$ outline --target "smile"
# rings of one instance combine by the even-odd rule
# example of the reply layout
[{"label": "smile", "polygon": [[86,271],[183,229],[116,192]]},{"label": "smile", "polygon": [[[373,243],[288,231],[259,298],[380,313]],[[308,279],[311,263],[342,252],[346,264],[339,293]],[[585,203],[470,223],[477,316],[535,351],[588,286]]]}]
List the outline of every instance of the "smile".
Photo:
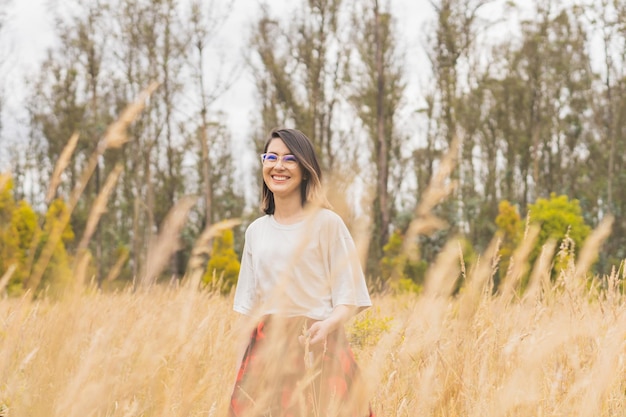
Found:
[{"label": "smile", "polygon": [[276,176],[272,176],[272,180],[273,179],[277,181],[284,181],[290,178],[286,176],[278,176],[274,175]]}]

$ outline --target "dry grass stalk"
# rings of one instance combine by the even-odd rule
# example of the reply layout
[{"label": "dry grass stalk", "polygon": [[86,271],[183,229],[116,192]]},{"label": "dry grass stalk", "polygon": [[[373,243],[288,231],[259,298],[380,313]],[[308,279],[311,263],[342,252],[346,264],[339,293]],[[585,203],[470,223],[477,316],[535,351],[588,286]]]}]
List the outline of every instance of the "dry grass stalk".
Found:
[{"label": "dry grass stalk", "polygon": [[182,198],[168,213],[161,226],[159,234],[155,240],[150,246],[146,261],[145,270],[140,279],[140,284],[145,287],[150,286],[155,283],[158,276],[167,264],[172,254],[180,248],[180,243],[179,234],[187,218],[188,213],[197,201],[197,197],[188,196]]},{"label": "dry grass stalk", "polygon": [[457,258],[458,250],[457,242],[449,241],[444,247],[434,263],[426,274],[424,289],[424,298],[448,298],[452,293],[459,277],[460,269],[460,265]]},{"label": "dry grass stalk", "polygon": [[42,277],[51,259],[57,244],[60,242],[64,230],[69,223],[71,215],[71,210],[68,206],[60,215],[60,216],[54,224],[45,245],[42,250],[34,266],[31,274],[25,282],[25,287],[29,290],[31,290],[30,294],[34,297],[35,291],[38,287]]},{"label": "dry grass stalk", "polygon": [[464,284],[464,289],[459,298],[460,318],[464,321],[469,321],[475,314],[479,303],[484,294],[489,281],[497,271],[496,267],[500,245],[499,239],[493,239],[489,246],[475,267],[470,272],[468,279]]},{"label": "dry grass stalk", "polygon": [[597,258],[602,243],[609,237],[614,219],[612,216],[606,216],[586,240],[577,260],[575,269],[576,273],[576,278],[581,279],[586,272],[590,269],[593,263]]},{"label": "dry grass stalk", "polygon": [[96,198],[91,208],[82,238],[78,246],[78,250],[86,249],[88,244],[96,229],[98,223],[101,217],[106,211],[106,205],[111,194],[118,180],[123,169],[123,165],[117,164],[108,176],[106,181],[100,192]]},{"label": "dry grass stalk", "polygon": [[432,214],[432,210],[444,199],[452,193],[456,186],[455,181],[450,181],[449,177],[455,165],[458,151],[458,141],[456,138],[450,146],[450,148],[442,160],[428,187],[422,194],[420,202],[416,209],[414,218],[408,226],[403,246],[403,253],[412,259],[417,253],[417,236],[422,235],[430,234],[436,231],[445,228],[447,224],[442,220]]},{"label": "dry grass stalk", "polygon": [[534,265],[529,279],[529,283],[523,296],[523,300],[536,301],[541,294],[550,294],[550,286],[552,263],[556,247],[556,241],[550,240],[543,245],[543,246],[539,256]]},{"label": "dry grass stalk", "polygon": [[110,282],[115,280],[119,275],[124,265],[129,258],[129,254],[127,251],[123,251],[118,257],[114,265],[110,269],[107,275],[104,280],[106,282]]},{"label": "dry grass stalk", "polygon": [[161,85],[157,82],[153,82],[143,91],[140,94],[134,102],[127,106],[116,121],[108,127],[108,128],[101,143],[103,153],[105,149],[119,148],[129,140],[127,133],[127,128],[139,115],[143,111],[146,102],[152,94]]},{"label": "dry grass stalk", "polygon": [[76,259],[73,270],[74,286],[74,291],[77,293],[81,291],[84,287],[86,283],[87,279],[88,270],[91,259],[91,254],[86,250],[80,250],[76,256]]},{"label": "dry grass stalk", "polygon": [[[358,255],[362,265],[366,265],[369,247],[372,222],[372,216],[365,213],[358,217],[351,208],[353,204],[350,200],[349,188],[354,185],[354,179],[359,173],[355,171],[357,163],[352,166],[342,166],[337,168],[326,177],[333,178],[332,187],[325,186],[324,190],[333,209],[336,212],[341,216],[352,235],[357,249]],[[374,185],[370,184],[363,194],[359,203],[360,208],[365,208],[372,207],[376,194]]]},{"label": "dry grass stalk", "polygon": [[536,226],[531,226],[527,228],[524,239],[516,249],[510,259],[509,269],[500,285],[500,290],[501,294],[500,301],[505,303],[509,302],[515,293],[515,291],[522,277],[528,271],[528,258],[533,249],[539,234],[539,228]]},{"label": "dry grass stalk", "polygon": [[0,279],[0,293],[2,293],[8,284],[11,278],[17,267],[17,265],[15,264],[11,264],[3,274],[1,278]]},{"label": "dry grass stalk", "polygon": [[190,284],[192,288],[197,288],[198,286],[206,265],[206,259],[210,254],[212,249],[211,244],[212,239],[227,230],[237,226],[242,223],[240,219],[229,219],[207,226],[197,239],[192,249],[190,258],[188,264],[186,276],[188,276]]},{"label": "dry grass stalk", "polygon": [[57,189],[61,182],[61,176],[63,172],[69,164],[73,153],[76,148],[79,138],[79,133],[75,131],[70,138],[61,153],[58,159],[51,177],[50,182],[46,196],[45,203],[50,203],[54,197]]}]

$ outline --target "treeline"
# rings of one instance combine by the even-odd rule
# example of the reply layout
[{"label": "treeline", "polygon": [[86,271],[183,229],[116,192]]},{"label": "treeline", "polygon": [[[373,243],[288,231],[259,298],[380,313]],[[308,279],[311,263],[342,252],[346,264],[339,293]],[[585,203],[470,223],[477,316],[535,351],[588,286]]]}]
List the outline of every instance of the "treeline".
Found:
[{"label": "treeline", "polygon": [[[502,243],[504,254],[515,239],[496,223],[498,216],[526,217],[530,205],[562,195],[577,208],[588,227],[594,227],[609,213],[616,219],[597,268],[603,272],[626,257],[626,140],[626,24],[626,3],[615,1],[533,1],[530,17],[515,23],[522,14],[513,3],[488,0],[431,0],[432,17],[423,27],[424,42],[404,38],[387,1],[311,0],[298,2],[285,17],[262,7],[252,25],[241,30],[247,37],[244,71],[253,75],[258,113],[240,116],[250,127],[248,148],[259,150],[269,129],[284,125],[301,129],[313,140],[321,157],[331,200],[354,228],[369,218],[367,275],[387,279],[394,250],[406,235],[415,211],[446,155],[453,151],[454,168],[441,186],[441,197],[432,211],[441,221],[430,233],[420,235],[418,261],[428,264],[451,236],[462,236],[475,253],[484,250],[499,230],[511,239]],[[182,234],[182,247],[170,260],[164,278],[183,277],[195,239],[207,226],[226,218],[244,218],[242,227],[235,229],[234,248],[241,248],[243,227],[255,215],[256,194],[258,187],[257,167],[241,167],[248,158],[232,148],[233,138],[224,114],[216,105],[240,73],[236,64],[223,59],[216,42],[224,21],[232,14],[232,2],[123,0],[75,2],[56,18],[57,47],[51,49],[37,76],[31,80],[27,104],[29,136],[21,141],[12,158],[13,200],[26,200],[42,214],[52,208],[42,194],[70,137],[77,131],[80,137],[54,197],[65,202],[80,179],[81,169],[114,119],[152,80],[160,83],[141,116],[129,128],[130,141],[121,148],[102,154],[71,219],[71,230],[84,230],[97,195],[117,165],[121,173],[88,247],[98,283],[119,261],[121,252],[129,254],[118,279],[129,282],[139,275],[150,245],[172,207],[185,195],[199,195]],[[426,56],[429,74],[418,87],[409,83],[408,56]],[[404,270],[418,284],[424,270],[417,264]],[[74,254],[79,243],[67,240],[65,250]],[[499,16],[490,16],[496,5],[508,8]]]}]

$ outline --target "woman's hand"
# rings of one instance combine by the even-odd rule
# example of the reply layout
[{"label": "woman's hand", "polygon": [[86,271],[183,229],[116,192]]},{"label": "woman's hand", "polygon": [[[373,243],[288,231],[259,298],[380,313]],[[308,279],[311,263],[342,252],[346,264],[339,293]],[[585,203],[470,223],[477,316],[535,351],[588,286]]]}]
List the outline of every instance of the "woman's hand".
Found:
[{"label": "woman's hand", "polygon": [[305,335],[299,336],[299,342],[303,345],[308,341],[309,345],[313,345],[324,342],[328,335],[340,327],[354,314],[355,310],[352,306],[342,305],[338,305],[333,310],[333,312],[330,317],[324,320],[315,322],[310,326]]},{"label": "woman's hand", "polygon": [[330,318],[325,320],[316,322],[309,328],[307,333],[308,335],[310,345],[314,345],[319,343],[323,343],[329,334],[337,328],[336,324],[333,323]]}]

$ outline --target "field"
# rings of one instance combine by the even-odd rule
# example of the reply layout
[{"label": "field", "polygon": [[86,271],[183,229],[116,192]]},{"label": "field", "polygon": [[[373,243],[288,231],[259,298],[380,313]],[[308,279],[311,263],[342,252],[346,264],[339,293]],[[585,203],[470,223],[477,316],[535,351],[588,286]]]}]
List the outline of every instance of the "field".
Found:
[{"label": "field", "polygon": [[[459,261],[448,247],[430,269],[426,287],[420,295],[411,294],[374,296],[374,307],[355,318],[347,327],[365,379],[371,404],[377,416],[626,416],[626,311],[617,273],[592,285],[581,278],[582,259],[552,282],[540,267],[533,269],[530,289],[521,296],[514,289],[514,279],[494,296],[489,289],[491,265],[478,265],[466,272],[465,284],[459,293],[452,293],[455,264]],[[183,285],[110,293],[87,290],[60,300],[5,299],[0,301],[0,415],[15,417],[61,416],[68,417],[105,416],[226,416],[235,365],[236,313],[231,312],[231,299]]]},{"label": "field", "polygon": [[[624,265],[615,268],[609,276],[591,278],[589,270],[611,228],[605,221],[590,236],[576,258],[547,244],[535,265],[525,265],[535,240],[527,238],[513,255],[504,281],[493,292],[493,279],[498,263],[498,243],[494,242],[474,265],[463,265],[458,242],[450,241],[429,268],[422,293],[374,294],[373,306],[346,325],[366,385],[361,402],[370,402],[377,417],[500,417],[557,416],[605,417],[626,415],[626,311],[623,291]],[[232,298],[197,288],[204,265],[196,263],[190,276],[177,285],[153,284],[175,247],[172,236],[177,236],[191,202],[184,199],[160,234],[144,281],[137,288],[107,293],[83,285],[85,273],[71,277],[77,285],[63,297],[48,297],[27,292],[20,298],[0,298],[0,417],[159,417],[226,416],[235,373],[235,347],[241,334],[239,321],[232,309]],[[435,226],[430,211],[445,194],[445,171],[425,194],[407,233],[407,242]],[[34,269],[38,283],[71,213],[67,213],[49,238]],[[134,116],[130,113],[111,129],[101,149],[126,141],[120,133]],[[95,153],[83,174],[85,184],[100,157]],[[74,207],[82,191],[79,187],[71,195],[69,207]],[[1,277],[0,294],[9,278]],[[211,229],[198,240],[210,238]],[[138,104],[129,113],[140,111]]]}]

